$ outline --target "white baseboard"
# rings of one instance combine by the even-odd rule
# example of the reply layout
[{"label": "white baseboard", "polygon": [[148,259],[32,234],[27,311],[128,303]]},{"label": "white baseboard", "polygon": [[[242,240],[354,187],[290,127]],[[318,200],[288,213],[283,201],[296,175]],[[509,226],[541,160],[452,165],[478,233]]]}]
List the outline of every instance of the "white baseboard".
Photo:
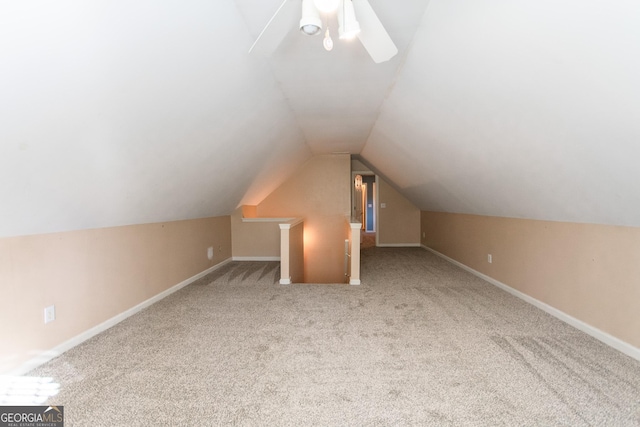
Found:
[{"label": "white baseboard", "polygon": [[100,333],[112,327],[135,314],[203,277],[215,270],[230,262],[230,258],[211,267],[206,270],[191,277],[127,310],[76,336],[49,350],[43,352],[37,356],[27,361],[20,366],[6,373],[6,375],[23,375],[47,362]]},{"label": "white baseboard", "polygon": [[349,284],[352,285],[361,285],[361,280],[359,279],[350,279]]},{"label": "white baseboard", "polygon": [[639,361],[640,361],[640,349],[603,331],[569,315],[558,309],[532,297],[507,285],[457,261],[435,250],[423,245],[420,245],[425,249],[459,267],[513,295],[540,309],[583,332],[595,338],[613,348]]},{"label": "white baseboard", "polygon": [[273,257],[233,257],[232,260],[235,261],[281,261],[281,257],[275,257],[271,256]]},{"label": "white baseboard", "polygon": [[398,243],[396,244],[378,244],[375,246],[380,247],[421,247],[421,244],[419,243]]},{"label": "white baseboard", "polygon": [[282,285],[288,285],[292,284],[291,278],[287,278],[289,279],[280,279],[279,283]]}]

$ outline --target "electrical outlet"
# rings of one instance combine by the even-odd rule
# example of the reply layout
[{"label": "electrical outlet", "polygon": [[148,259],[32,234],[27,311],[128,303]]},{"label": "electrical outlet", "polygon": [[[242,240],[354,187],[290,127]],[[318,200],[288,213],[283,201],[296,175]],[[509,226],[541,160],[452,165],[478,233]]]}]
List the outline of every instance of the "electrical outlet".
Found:
[{"label": "electrical outlet", "polygon": [[44,323],[46,324],[51,322],[55,320],[55,307],[56,306],[52,305],[47,307],[44,310]]},{"label": "electrical outlet", "polygon": [[492,254],[488,254],[487,259],[488,263],[492,263]]},{"label": "electrical outlet", "polygon": [[213,246],[207,249],[207,256],[209,260],[212,260],[214,256]]}]

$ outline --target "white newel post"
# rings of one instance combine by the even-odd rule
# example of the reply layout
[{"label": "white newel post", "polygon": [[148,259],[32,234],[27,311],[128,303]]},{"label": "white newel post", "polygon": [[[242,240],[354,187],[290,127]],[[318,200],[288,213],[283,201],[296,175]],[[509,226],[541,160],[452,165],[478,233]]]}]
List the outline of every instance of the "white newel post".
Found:
[{"label": "white newel post", "polygon": [[350,260],[351,264],[350,268],[351,276],[350,274],[349,285],[361,285],[360,274],[360,241],[361,237],[360,232],[362,225],[361,223],[350,223],[351,235],[351,253]]}]

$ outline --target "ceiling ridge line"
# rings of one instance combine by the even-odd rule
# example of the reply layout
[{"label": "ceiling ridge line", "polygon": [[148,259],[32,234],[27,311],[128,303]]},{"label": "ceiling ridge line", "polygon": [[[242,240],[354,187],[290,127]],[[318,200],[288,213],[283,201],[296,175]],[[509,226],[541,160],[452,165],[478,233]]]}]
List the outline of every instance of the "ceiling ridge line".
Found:
[{"label": "ceiling ridge line", "polygon": [[[301,126],[299,118],[292,106],[288,97],[283,89],[281,81],[277,79],[272,63],[272,58],[270,54],[268,57],[257,59],[259,61],[265,61],[269,69],[271,76],[288,108],[294,119],[300,133],[304,138],[304,142],[313,156],[314,152],[309,142],[308,137]],[[244,23],[251,41],[252,31],[245,15],[236,0],[234,2],[236,10]],[[287,2],[292,0],[284,0],[278,8],[272,18],[273,19]],[[252,42],[251,50],[257,41],[257,40]],[[252,56],[249,53],[248,56]]]},{"label": "ceiling ridge line", "polygon": [[367,136],[363,145],[360,150],[359,155],[364,151],[370,140],[373,130],[377,124],[383,107],[388,100],[392,91],[394,90],[400,75],[404,70],[406,64],[407,58],[413,47],[417,33],[421,28],[430,5],[432,1],[428,0],[419,22],[418,27],[415,32],[414,32],[397,68],[390,85],[389,85],[385,94],[383,100],[377,110],[376,117]]}]

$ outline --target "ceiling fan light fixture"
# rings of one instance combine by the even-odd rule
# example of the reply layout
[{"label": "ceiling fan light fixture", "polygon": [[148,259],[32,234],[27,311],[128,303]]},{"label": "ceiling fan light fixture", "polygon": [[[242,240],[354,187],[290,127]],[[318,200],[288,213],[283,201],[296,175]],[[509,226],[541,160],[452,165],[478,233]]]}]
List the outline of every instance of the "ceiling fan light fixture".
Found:
[{"label": "ceiling fan light fixture", "polygon": [[361,30],[360,25],[356,18],[352,0],[343,0],[342,3],[338,9],[339,37],[341,39],[353,39]]},{"label": "ceiling fan light fixture", "polygon": [[325,36],[323,40],[323,45],[326,51],[330,51],[333,49],[334,45],[334,44],[329,32],[329,28],[328,27],[325,33]]},{"label": "ceiling fan light fixture", "polygon": [[313,0],[302,0],[302,15],[299,27],[304,34],[311,35],[319,34],[322,29],[322,21],[318,10],[315,5]]},{"label": "ceiling fan light fixture", "polygon": [[307,23],[303,24],[301,23],[300,29],[304,34],[309,35],[314,35],[318,34],[321,30],[321,26],[314,24],[309,24]]},{"label": "ceiling fan light fixture", "polygon": [[337,10],[340,3],[340,0],[314,0],[314,3],[318,10],[325,13],[329,13],[334,12]]}]

